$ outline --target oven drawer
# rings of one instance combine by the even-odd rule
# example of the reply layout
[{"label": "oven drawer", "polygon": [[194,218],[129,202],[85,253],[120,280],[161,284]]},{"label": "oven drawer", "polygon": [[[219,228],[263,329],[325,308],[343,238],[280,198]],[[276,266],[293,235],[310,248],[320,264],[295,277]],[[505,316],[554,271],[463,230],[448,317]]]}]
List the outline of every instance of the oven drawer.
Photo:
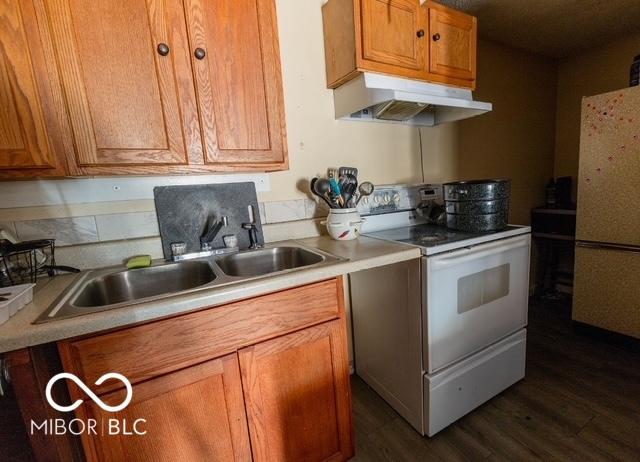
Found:
[{"label": "oven drawer", "polygon": [[435,434],[518,381],[525,377],[526,331],[524,329],[470,357],[435,374],[424,376],[425,407],[424,412],[424,433],[430,436]]},{"label": "oven drawer", "polygon": [[459,250],[441,255],[423,258],[423,274],[426,290],[423,320],[426,339],[423,345],[424,369],[430,373],[434,372],[491,344],[526,326],[527,322],[530,235],[528,234]]}]

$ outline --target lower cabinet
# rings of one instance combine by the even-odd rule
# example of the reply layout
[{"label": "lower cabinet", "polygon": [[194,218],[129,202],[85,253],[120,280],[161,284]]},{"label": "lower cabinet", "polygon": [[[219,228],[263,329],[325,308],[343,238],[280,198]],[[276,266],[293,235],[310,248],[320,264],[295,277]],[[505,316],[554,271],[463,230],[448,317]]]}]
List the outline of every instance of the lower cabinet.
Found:
[{"label": "lower cabinet", "polygon": [[[87,461],[283,461],[343,461],[353,456],[351,401],[342,280],[333,279],[214,308],[102,334],[63,341],[58,344],[64,370],[75,375],[99,396],[93,400],[72,380],[67,381],[71,401],[84,400],[75,411],[75,417],[83,422],[97,422],[97,432],[82,432],[81,441]],[[103,376],[112,372],[121,373],[132,383],[131,394],[123,381]],[[132,400],[124,407],[129,395]]]},{"label": "lower cabinet", "polygon": [[352,454],[351,439],[351,404],[348,369],[343,366],[348,363],[346,345],[340,321],[332,321],[243,349],[239,353],[243,387],[253,451],[254,461],[330,461],[347,460]]},{"label": "lower cabinet", "polygon": [[[83,443],[88,461],[193,461],[204,460],[227,461],[248,461],[251,456],[237,355],[233,354],[141,383],[133,386],[132,401],[124,410],[116,413],[107,412],[91,401],[77,415],[85,413],[87,419],[94,419],[105,426],[94,436],[85,436]],[[106,404],[116,406],[125,400],[126,391],[122,389],[100,397]],[[144,435],[122,434],[126,431],[131,433],[140,432]],[[116,423],[117,427],[109,428],[109,421]]]}]

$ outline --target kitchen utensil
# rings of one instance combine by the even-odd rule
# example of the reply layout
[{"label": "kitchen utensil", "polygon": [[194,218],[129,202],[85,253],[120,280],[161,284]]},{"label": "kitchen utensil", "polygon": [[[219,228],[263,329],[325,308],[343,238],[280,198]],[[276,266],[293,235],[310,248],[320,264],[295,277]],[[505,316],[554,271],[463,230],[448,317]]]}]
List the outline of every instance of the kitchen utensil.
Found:
[{"label": "kitchen utensil", "polygon": [[364,197],[371,195],[374,191],[375,187],[372,183],[367,181],[360,184],[358,188],[359,196],[356,202],[356,206],[357,206],[361,199]]},{"label": "kitchen utensil", "polygon": [[507,197],[502,199],[491,200],[453,201],[447,201],[445,207],[447,213],[455,214],[476,215],[500,213],[509,208],[509,200]]},{"label": "kitchen utensil", "polygon": [[468,232],[484,232],[500,230],[506,228],[508,220],[510,189],[510,180],[473,180],[448,183],[444,184],[444,194],[447,217],[447,228]]},{"label": "kitchen utensil", "polygon": [[348,183],[343,190],[342,195],[344,199],[345,205],[346,207],[350,207],[349,203],[350,204],[357,189],[357,185],[354,183]]},{"label": "kitchen utensil", "polygon": [[336,203],[339,207],[344,205],[343,200],[341,194],[341,190],[337,174],[337,170],[333,168],[328,169],[328,180],[331,187],[331,197],[332,201]]},{"label": "kitchen utensil", "polygon": [[349,183],[349,179],[347,176],[343,175],[342,174],[339,178],[338,182],[340,186],[341,191],[343,191]]},{"label": "kitchen utensil", "polygon": [[456,230],[475,233],[501,230],[507,228],[508,218],[508,211],[502,211],[502,212],[490,214],[455,214],[447,213],[447,227]]},{"label": "kitchen utensil", "polygon": [[475,180],[444,183],[444,201],[450,201],[481,200],[492,200],[506,198],[510,198],[511,181],[504,179],[487,179],[483,180]]},{"label": "kitchen utensil", "polygon": [[338,171],[338,174],[340,177],[348,175],[351,175],[357,178],[358,174],[358,169],[353,167],[340,167]]},{"label": "kitchen utensil", "polygon": [[328,195],[331,191],[331,187],[328,180],[321,178],[313,178],[310,185],[313,193],[317,196],[324,200],[330,208],[334,208],[336,206],[329,200]]},{"label": "kitchen utensil", "polygon": [[340,184],[342,192],[350,185],[352,185],[356,188],[353,191],[357,190],[357,186],[358,182],[357,178],[353,175],[349,173],[346,173],[340,177]]}]

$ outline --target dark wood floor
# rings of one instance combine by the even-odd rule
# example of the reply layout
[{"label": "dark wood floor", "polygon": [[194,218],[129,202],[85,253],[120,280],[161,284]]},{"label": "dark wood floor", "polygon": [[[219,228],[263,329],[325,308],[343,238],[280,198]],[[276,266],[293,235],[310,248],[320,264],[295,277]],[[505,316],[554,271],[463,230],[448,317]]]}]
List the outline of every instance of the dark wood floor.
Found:
[{"label": "dark wood floor", "polygon": [[530,309],[526,378],[432,438],[421,437],[358,377],[352,380],[356,443],[356,461],[491,460],[550,460],[605,461],[609,460],[640,461],[640,354],[637,350],[577,333],[571,328],[569,309],[558,304],[534,302]]}]

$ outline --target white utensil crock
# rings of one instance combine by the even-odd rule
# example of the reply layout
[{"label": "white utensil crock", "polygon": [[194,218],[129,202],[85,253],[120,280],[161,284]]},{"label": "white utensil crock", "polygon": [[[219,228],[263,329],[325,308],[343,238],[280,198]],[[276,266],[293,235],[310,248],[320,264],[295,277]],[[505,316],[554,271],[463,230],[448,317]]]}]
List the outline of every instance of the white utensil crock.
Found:
[{"label": "white utensil crock", "polygon": [[326,221],[321,222],[326,225],[329,234],[333,239],[343,241],[356,239],[360,234],[361,227],[364,220],[361,218],[359,213],[356,208],[349,208],[345,209],[331,209]]}]

